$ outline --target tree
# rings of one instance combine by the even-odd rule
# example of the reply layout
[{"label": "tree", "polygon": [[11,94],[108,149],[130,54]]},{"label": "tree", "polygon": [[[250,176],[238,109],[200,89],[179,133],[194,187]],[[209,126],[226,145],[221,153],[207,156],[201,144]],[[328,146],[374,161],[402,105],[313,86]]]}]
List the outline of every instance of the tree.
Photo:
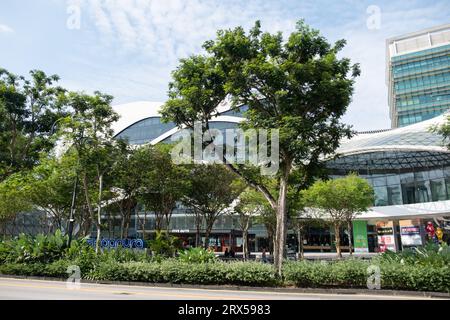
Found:
[{"label": "tree", "polygon": [[255,223],[263,224],[266,229],[268,237],[268,243],[269,247],[267,249],[270,254],[273,254],[275,245],[275,241],[276,225],[277,221],[276,217],[276,213],[271,206],[263,202],[262,205],[260,214],[255,217]]},{"label": "tree", "polygon": [[10,175],[6,180],[0,182],[0,224],[5,223],[9,221],[17,215],[18,213],[26,211],[31,209],[31,204],[27,196],[27,185],[24,181],[23,175],[19,173]]},{"label": "tree", "polygon": [[285,246],[287,231],[287,196],[290,177],[294,168],[308,177],[314,172],[323,156],[333,154],[338,146],[341,138],[351,136],[351,129],[340,122],[350,102],[353,91],[354,80],[360,73],[358,65],[351,65],[348,58],[338,59],[337,55],[345,45],[345,40],[339,40],[333,46],[316,30],[312,29],[301,21],[297,23],[296,30],[284,41],[281,33],[273,34],[261,31],[260,23],[256,22],[255,26],[247,35],[241,26],[231,30],[220,30],[215,40],[208,41],[203,45],[208,54],[202,58],[196,57],[181,61],[177,70],[172,74],[173,80],[169,88],[169,100],[166,104],[162,113],[164,118],[180,125],[190,126],[195,121],[201,121],[205,130],[209,128],[208,123],[225,94],[230,96],[233,106],[247,105],[246,119],[242,124],[243,129],[252,128],[274,130],[279,130],[279,170],[277,174],[278,186],[276,195],[261,183],[245,175],[240,168],[224,161],[228,169],[241,176],[248,184],[262,193],[276,214],[277,220],[274,254],[275,265],[280,275],[282,262],[285,256]]},{"label": "tree", "polygon": [[351,246],[351,224],[356,215],[366,211],[373,204],[374,198],[374,190],[366,180],[353,174],[346,177],[325,181],[321,180],[317,182],[307,190],[302,191],[302,195],[305,200],[306,206],[320,210],[325,214],[324,219],[330,219],[334,226],[335,234],[335,241],[337,254],[340,259],[342,257],[340,245],[340,228],[345,224],[347,224],[349,235],[350,253],[352,249]]},{"label": "tree", "polygon": [[65,91],[60,87],[55,85],[60,78],[56,75],[47,76],[43,71],[36,70],[30,71],[31,79],[26,79],[21,76],[17,76],[0,67],[0,181],[4,179],[11,174],[26,169],[31,169],[39,160],[40,152],[49,152],[54,146],[55,141],[51,137],[51,133],[54,122],[67,114],[67,110],[60,102],[59,96]]},{"label": "tree", "polygon": [[256,191],[252,189],[247,189],[240,194],[236,204],[232,213],[233,214],[237,213],[239,219],[239,223],[243,236],[243,255],[245,261],[249,258],[248,239],[248,231],[252,224],[256,216],[260,215],[264,209],[261,203],[260,194]]},{"label": "tree", "polygon": [[118,151],[117,158],[111,169],[110,174],[113,180],[111,190],[113,194],[113,202],[111,207],[118,209],[121,218],[120,229],[120,238],[127,238],[132,213],[138,204],[138,200],[142,192],[144,179],[143,176],[145,171],[151,164],[151,159],[147,155],[147,148],[134,148],[124,141],[118,141]]},{"label": "tree", "polygon": [[53,156],[42,156],[39,165],[35,166],[32,170],[25,174],[24,181],[24,188],[27,190],[26,195],[28,200],[33,207],[45,212],[51,218],[53,226],[60,230],[67,227],[66,223],[68,222],[71,204],[73,188],[73,182],[75,178],[77,160],[73,153],[65,153],[60,159]]},{"label": "tree", "polygon": [[444,141],[446,141],[446,145],[449,150],[450,150],[450,115],[446,117],[446,122],[440,125],[436,125],[431,127],[430,129],[431,131],[440,135],[442,135]]},{"label": "tree", "polygon": [[[116,160],[115,161],[118,150],[113,139],[113,131],[110,126],[120,117],[115,113],[110,105],[113,97],[95,91],[93,96],[82,93],[70,92],[64,98],[64,103],[69,106],[73,113],[71,117],[67,117],[62,124],[60,131],[64,140],[70,147],[75,149],[79,160],[79,170],[78,174],[80,175],[87,209],[92,220],[95,224],[97,233],[96,244],[96,252],[98,253],[100,247],[102,223],[101,218],[102,203],[104,200],[104,177]],[[95,217],[95,210],[97,213]]]},{"label": "tree", "polygon": [[183,198],[188,188],[187,171],[184,166],[174,164],[171,158],[169,145],[158,145],[156,146],[146,146],[139,152],[143,152],[142,157],[145,157],[147,165],[142,172],[143,180],[143,190],[140,198],[147,209],[154,213],[156,225],[155,228],[158,232],[165,228],[168,234],[170,223],[173,211],[176,207],[177,203]]},{"label": "tree", "polygon": [[337,189],[341,195],[340,201],[342,206],[345,210],[344,216],[347,223],[347,229],[349,236],[349,251],[351,255],[353,250],[352,245],[352,223],[356,216],[368,210],[374,204],[375,198],[373,189],[366,179],[361,178],[355,174],[351,174],[343,178],[336,179]]},{"label": "tree", "polygon": [[183,200],[186,205],[194,209],[202,218],[206,226],[204,247],[208,248],[210,234],[214,224],[219,217],[228,212],[231,205],[243,190],[244,188],[241,181],[232,173],[225,169],[222,165],[216,164],[200,164],[192,166],[189,175],[190,187],[187,194]]}]

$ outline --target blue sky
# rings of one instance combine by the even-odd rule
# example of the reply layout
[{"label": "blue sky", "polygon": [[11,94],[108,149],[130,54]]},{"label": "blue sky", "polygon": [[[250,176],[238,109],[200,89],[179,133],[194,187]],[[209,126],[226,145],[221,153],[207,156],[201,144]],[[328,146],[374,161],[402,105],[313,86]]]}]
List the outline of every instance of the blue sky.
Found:
[{"label": "blue sky", "polygon": [[[390,127],[385,80],[385,42],[386,38],[450,22],[450,1],[405,1],[366,1],[284,0],[278,1],[256,0],[243,1],[227,0],[12,0],[0,0],[0,66],[16,74],[25,74],[32,69],[41,69],[50,74],[56,73],[62,77],[61,84],[69,89],[90,92],[98,90],[114,95],[116,104],[142,100],[165,101],[167,92],[167,84],[179,58],[201,51],[201,44],[206,40],[213,38],[216,30],[241,25],[249,29],[257,19],[262,21],[263,29],[274,32],[282,31],[286,34],[293,30],[296,21],[302,18],[313,27],[319,29],[331,42],[344,37],[349,42],[343,53],[362,66],[362,76],[358,79],[353,100],[344,120],[358,130],[366,130]],[[366,22],[375,16],[374,6],[380,10],[379,28],[368,27]],[[73,20],[73,8],[80,8],[80,28],[67,27]]]}]

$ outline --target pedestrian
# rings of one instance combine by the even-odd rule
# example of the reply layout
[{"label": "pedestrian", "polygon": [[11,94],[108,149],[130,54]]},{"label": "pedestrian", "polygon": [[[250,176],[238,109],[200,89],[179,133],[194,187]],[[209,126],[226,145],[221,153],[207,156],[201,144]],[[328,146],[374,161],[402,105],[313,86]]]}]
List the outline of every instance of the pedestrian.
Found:
[{"label": "pedestrian", "polygon": [[226,248],[224,253],[224,257],[227,258],[229,257],[229,253],[228,248]]},{"label": "pedestrian", "polygon": [[264,247],[262,253],[261,259],[262,257],[262,262],[265,263],[267,263],[267,260],[266,251]]},{"label": "pedestrian", "polygon": [[235,257],[235,253],[232,247],[230,250],[229,256],[230,255],[231,258],[234,258]]}]

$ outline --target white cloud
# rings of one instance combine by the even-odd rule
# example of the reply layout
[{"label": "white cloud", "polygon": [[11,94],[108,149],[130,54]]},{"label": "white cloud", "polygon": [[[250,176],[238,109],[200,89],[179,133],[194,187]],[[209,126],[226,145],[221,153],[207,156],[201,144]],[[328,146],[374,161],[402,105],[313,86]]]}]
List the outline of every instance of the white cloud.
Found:
[{"label": "white cloud", "polygon": [[9,26],[2,24],[0,24],[0,34],[3,33],[12,33],[15,31],[10,27]]},{"label": "white cloud", "polygon": [[353,62],[361,62],[362,74],[356,83],[353,101],[344,119],[358,130],[368,130],[390,127],[385,80],[385,38],[430,27],[448,19],[449,10],[444,1],[424,5],[417,1],[411,10],[401,2],[392,1],[379,4],[381,11],[381,30],[369,30],[366,25],[367,14],[366,9],[373,2],[348,0],[343,2],[297,1],[279,1],[275,2],[254,0],[245,1],[230,0],[71,0],[68,3],[81,5],[82,11],[82,29],[92,32],[95,44],[87,50],[106,61],[94,75],[90,75],[93,87],[102,86],[102,90],[116,95],[117,101],[126,102],[139,99],[159,100],[164,99],[170,77],[170,71],[174,69],[179,59],[200,51],[204,41],[213,38],[217,29],[231,28],[240,25],[247,29],[258,19],[262,20],[263,28],[271,32],[282,31],[286,34],[292,32],[298,19],[305,18],[307,22],[320,29],[331,40],[345,38],[349,43],[342,54],[351,58]]}]

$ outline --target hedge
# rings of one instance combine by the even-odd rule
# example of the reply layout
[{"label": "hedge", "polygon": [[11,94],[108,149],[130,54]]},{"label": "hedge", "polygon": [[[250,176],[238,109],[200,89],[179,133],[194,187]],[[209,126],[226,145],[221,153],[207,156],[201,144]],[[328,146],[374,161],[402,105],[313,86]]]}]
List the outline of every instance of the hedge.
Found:
[{"label": "hedge", "polygon": [[[86,270],[82,270],[82,278],[91,280],[130,281],[157,283],[192,284],[206,285],[210,284],[219,285],[268,286],[293,286],[307,288],[367,288],[367,268],[371,265],[370,262],[359,260],[348,260],[328,263],[322,262],[286,262],[283,267],[283,279],[279,278],[272,265],[255,262],[240,262],[188,263],[172,259],[168,259],[161,262],[137,262],[99,261]],[[450,266],[436,267],[396,263],[378,264],[381,272],[381,289],[450,292]],[[26,264],[12,263],[0,264],[0,274],[67,278],[66,268],[78,261],[60,260],[48,264],[40,263],[32,263]]]},{"label": "hedge", "polygon": [[[290,284],[300,287],[317,287],[328,288],[332,287],[347,288],[367,288],[367,280],[368,276],[367,269],[371,264],[369,262],[358,260],[349,260],[329,263],[307,262],[307,261],[291,263],[286,263],[283,270],[284,279],[286,284]],[[398,263],[392,263],[388,264],[379,264],[381,276],[381,289],[405,290],[424,291],[450,292],[450,266],[436,267],[417,265],[409,265]]]},{"label": "hedge", "polygon": [[92,280],[140,281],[138,282],[200,284],[212,284],[221,285],[225,284],[255,286],[274,286],[280,284],[280,280],[272,266],[255,262],[239,262],[229,263],[221,262],[192,264],[169,259],[165,260],[160,263],[133,262],[121,263],[109,262],[101,263],[85,277]]}]

